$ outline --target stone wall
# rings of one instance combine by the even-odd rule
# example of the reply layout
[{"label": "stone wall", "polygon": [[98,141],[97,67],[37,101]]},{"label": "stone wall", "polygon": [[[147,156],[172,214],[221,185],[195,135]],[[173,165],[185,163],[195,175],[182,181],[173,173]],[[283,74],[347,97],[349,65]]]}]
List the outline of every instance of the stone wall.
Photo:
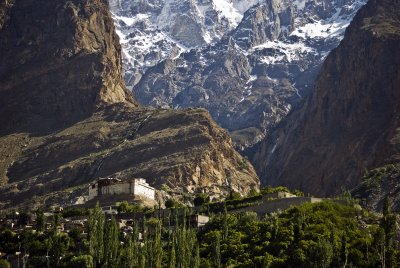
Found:
[{"label": "stone wall", "polygon": [[273,200],[269,200],[267,201],[265,200],[261,203],[257,205],[251,206],[244,208],[230,211],[230,213],[248,212],[253,211],[251,212],[255,212],[260,216],[265,214],[268,213],[276,212],[278,210],[285,210],[291,207],[292,206],[296,206],[301,205],[305,203],[313,203],[322,202],[323,200],[322,198],[306,197],[293,197],[289,198],[285,198]]},{"label": "stone wall", "polygon": [[275,198],[288,198],[297,197],[297,196],[287,192],[279,191],[280,192],[271,193],[263,195],[263,201],[266,201],[271,198],[277,199]]}]

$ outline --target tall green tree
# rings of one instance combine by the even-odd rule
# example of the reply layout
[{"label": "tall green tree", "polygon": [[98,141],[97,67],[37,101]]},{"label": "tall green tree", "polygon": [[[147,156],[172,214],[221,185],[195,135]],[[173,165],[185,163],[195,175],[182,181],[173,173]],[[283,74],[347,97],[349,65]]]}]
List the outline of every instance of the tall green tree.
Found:
[{"label": "tall green tree", "polygon": [[89,249],[89,252],[93,259],[96,267],[101,267],[104,257],[104,233],[105,217],[98,203],[97,203],[94,209],[90,210],[88,222]]},{"label": "tall green tree", "polygon": [[216,233],[215,241],[213,247],[213,256],[212,254],[213,267],[219,268],[220,266],[221,268],[221,255],[220,234],[218,233]]},{"label": "tall green tree", "polygon": [[52,251],[51,251],[55,261],[55,267],[59,267],[60,266],[60,262],[64,255],[68,253],[70,247],[72,242],[72,239],[65,233],[57,233],[53,238],[53,244]]},{"label": "tall green tree", "polygon": [[228,224],[228,216],[226,204],[224,201],[223,221],[223,240],[227,240],[228,238],[228,231],[229,233]]},{"label": "tall green tree", "polygon": [[104,263],[106,267],[110,267],[111,268],[115,267],[119,267],[119,251],[120,247],[119,230],[116,222],[114,217],[112,217],[111,221],[108,222],[105,227],[104,248]]},{"label": "tall green tree", "polygon": [[39,208],[36,212],[36,230],[39,232],[43,232],[45,229],[46,219],[46,215],[45,217],[43,209]]},{"label": "tall green tree", "polygon": [[327,268],[331,265],[333,257],[333,251],[332,246],[329,241],[323,238],[310,248],[310,250],[308,258],[308,263],[309,267],[322,268]]},{"label": "tall green tree", "polygon": [[343,267],[347,267],[348,257],[349,251],[348,253],[347,236],[347,232],[343,232],[341,240],[341,245],[340,256],[341,266]]},{"label": "tall green tree", "polygon": [[199,268],[200,266],[201,259],[200,258],[200,252],[199,245],[197,242],[196,245],[193,261],[193,264],[190,266],[193,268]]},{"label": "tall green tree", "polygon": [[168,267],[171,268],[175,268],[176,266],[176,256],[175,247],[175,243],[174,239],[175,241],[174,237],[172,240],[173,240],[171,244],[171,247],[169,257]]},{"label": "tall green tree", "polygon": [[392,204],[391,199],[387,196],[384,201],[383,210],[383,217],[381,221],[381,226],[384,231],[385,249],[385,264],[387,268],[391,268],[395,266],[395,251],[393,245],[394,235],[395,237],[396,231],[396,216],[392,211]]}]

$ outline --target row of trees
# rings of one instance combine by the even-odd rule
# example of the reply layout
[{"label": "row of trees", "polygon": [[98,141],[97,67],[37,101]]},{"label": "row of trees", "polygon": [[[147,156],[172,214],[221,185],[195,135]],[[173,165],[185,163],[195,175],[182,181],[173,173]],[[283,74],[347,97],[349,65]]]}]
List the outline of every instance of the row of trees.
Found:
[{"label": "row of trees", "polygon": [[181,221],[176,212],[174,220],[171,213],[164,222],[161,218],[144,219],[140,224],[137,220],[134,224],[132,232],[122,236],[119,231],[118,226],[114,218],[107,220],[98,205],[90,212],[88,229],[89,255],[93,257],[93,262],[96,267],[123,267],[132,268],[136,267],[141,268],[182,267],[191,267],[196,268],[200,267],[200,262],[199,245],[197,239],[196,230],[191,228],[186,219],[186,209]]},{"label": "row of trees", "polygon": [[383,217],[379,217],[375,214],[364,211],[350,202],[343,205],[331,202],[324,202],[316,204],[307,204],[284,211],[267,215],[261,219],[254,213],[228,214],[225,205],[222,212],[214,216],[206,226],[199,230],[191,227],[185,216],[191,212],[183,208],[180,213],[171,213],[165,218],[145,218],[135,222],[130,233],[122,233],[115,219],[107,219],[98,205],[90,211],[88,218],[88,235],[84,236],[75,229],[66,234],[56,231],[61,219],[57,214],[53,219],[53,227],[49,230],[44,230],[42,219],[37,221],[38,232],[24,231],[18,236],[7,229],[0,232],[0,251],[22,251],[29,254],[29,258],[23,261],[26,267],[127,267],[131,268],[188,267],[323,267],[400,267],[400,257],[396,234],[396,215],[392,212],[389,200],[384,205]]}]

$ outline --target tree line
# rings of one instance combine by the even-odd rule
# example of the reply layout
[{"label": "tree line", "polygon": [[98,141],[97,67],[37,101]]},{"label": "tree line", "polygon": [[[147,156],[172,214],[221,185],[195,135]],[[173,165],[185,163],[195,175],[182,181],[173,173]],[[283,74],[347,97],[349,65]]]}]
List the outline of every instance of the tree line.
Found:
[{"label": "tree line", "polygon": [[115,218],[107,219],[98,205],[89,211],[86,237],[77,230],[72,230],[68,233],[62,233],[57,230],[61,220],[61,214],[55,214],[51,230],[44,230],[43,217],[38,212],[37,232],[25,230],[17,236],[10,230],[1,230],[0,235],[0,251],[9,252],[22,251],[24,256],[29,255],[23,262],[25,267],[119,267],[140,268],[177,267],[181,268],[190,267],[314,267],[322,268],[335,267],[400,267],[400,256],[398,238],[397,215],[391,211],[390,200],[386,199],[382,215],[364,210],[350,201],[341,204],[328,201],[314,204],[306,204],[260,217],[254,213],[250,212],[235,214],[228,213],[225,205],[222,212],[214,215],[202,229],[193,228],[188,220],[191,213],[189,209],[183,209],[183,214],[170,212],[166,217],[153,217],[136,220],[130,232],[121,232]]}]

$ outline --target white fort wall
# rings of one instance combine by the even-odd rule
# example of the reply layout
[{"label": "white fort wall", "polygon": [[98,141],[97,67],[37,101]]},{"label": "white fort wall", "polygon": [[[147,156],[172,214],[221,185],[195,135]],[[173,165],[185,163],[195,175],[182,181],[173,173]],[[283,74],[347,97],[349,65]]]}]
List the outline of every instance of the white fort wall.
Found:
[{"label": "white fort wall", "polygon": [[135,181],[134,188],[134,193],[135,195],[139,195],[144,196],[151,199],[155,199],[155,192],[154,188],[150,187],[149,185],[138,183],[138,185]]}]

